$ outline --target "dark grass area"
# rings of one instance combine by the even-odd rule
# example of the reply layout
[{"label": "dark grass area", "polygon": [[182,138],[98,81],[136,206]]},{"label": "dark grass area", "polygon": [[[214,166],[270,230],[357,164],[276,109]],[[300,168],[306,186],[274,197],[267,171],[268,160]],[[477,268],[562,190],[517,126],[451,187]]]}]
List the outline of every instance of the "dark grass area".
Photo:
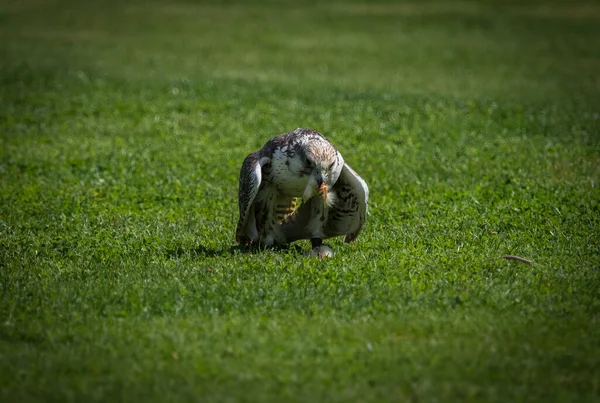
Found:
[{"label": "dark grass area", "polygon": [[[253,3],[135,2],[4,2],[0,4],[0,394],[2,401],[189,401],[596,401],[600,393],[600,247],[599,134],[600,8],[596,3],[418,2]],[[282,250],[246,250],[235,245],[237,175],[243,158],[271,137],[300,126],[316,128],[329,137],[370,186],[371,200],[367,226],[354,245],[332,240],[336,256],[323,261],[304,258],[309,242],[301,242]],[[528,258],[532,265],[501,259],[505,254]]]}]

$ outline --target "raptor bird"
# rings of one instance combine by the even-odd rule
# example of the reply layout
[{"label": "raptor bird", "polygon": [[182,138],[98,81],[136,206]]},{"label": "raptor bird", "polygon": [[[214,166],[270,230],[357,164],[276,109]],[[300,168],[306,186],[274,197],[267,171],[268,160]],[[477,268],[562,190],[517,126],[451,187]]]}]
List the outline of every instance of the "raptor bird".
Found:
[{"label": "raptor bird", "polygon": [[[344,235],[344,242],[351,242],[356,239],[366,219],[368,196],[367,184],[344,160],[338,150],[320,133],[311,129],[300,128],[272,138],[260,150],[250,153],[243,162],[239,179],[239,219],[236,231],[236,242],[243,244],[283,245],[302,239],[312,239],[312,254],[321,257],[332,254],[332,250],[322,243],[323,239]],[[297,200],[302,197],[301,205],[297,208]]]}]

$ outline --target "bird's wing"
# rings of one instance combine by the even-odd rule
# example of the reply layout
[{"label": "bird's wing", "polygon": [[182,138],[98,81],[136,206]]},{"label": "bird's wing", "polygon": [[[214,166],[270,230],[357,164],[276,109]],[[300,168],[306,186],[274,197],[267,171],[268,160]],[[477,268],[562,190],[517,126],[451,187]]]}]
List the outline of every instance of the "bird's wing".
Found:
[{"label": "bird's wing", "polygon": [[[332,190],[337,195],[334,205],[329,208],[327,219],[323,227],[323,231],[326,238],[345,235],[344,242],[351,242],[356,239],[366,220],[368,197],[368,188],[364,180],[347,165],[345,163],[339,178]],[[281,232],[285,237],[287,242],[292,242],[301,239],[308,239],[312,236],[308,228],[308,224],[315,211],[319,211],[317,204],[323,202],[322,198],[315,196],[306,201],[282,222],[279,228]]]},{"label": "bird's wing", "polygon": [[239,219],[236,231],[236,241],[239,243],[249,243],[256,240],[258,236],[253,211],[254,200],[261,185],[262,175],[261,167],[270,160],[265,157],[261,157],[259,152],[253,152],[246,157],[243,163],[240,171],[238,196],[239,210]]},{"label": "bird's wing", "polygon": [[334,185],[332,190],[336,193],[336,200],[334,205],[330,209],[327,222],[324,228],[325,235],[329,237],[345,235],[344,242],[351,242],[356,239],[365,222],[368,206],[368,201],[369,191],[366,182],[345,162],[338,180]]}]

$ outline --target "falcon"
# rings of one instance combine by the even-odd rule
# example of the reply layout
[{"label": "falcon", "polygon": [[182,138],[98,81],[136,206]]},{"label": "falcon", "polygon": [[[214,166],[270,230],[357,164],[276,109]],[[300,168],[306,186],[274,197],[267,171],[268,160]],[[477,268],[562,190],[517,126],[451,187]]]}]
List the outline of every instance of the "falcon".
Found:
[{"label": "falcon", "polygon": [[[302,239],[310,239],[312,244],[311,255],[321,257],[332,255],[332,249],[323,244],[323,240],[341,235],[347,243],[356,239],[364,224],[367,212],[368,188],[364,180],[348,165],[333,144],[318,132],[310,129],[299,128],[270,139],[260,150],[250,153],[243,162],[239,179],[239,219],[236,231],[236,241],[241,244],[283,245]],[[302,198],[298,208],[297,198]]]}]

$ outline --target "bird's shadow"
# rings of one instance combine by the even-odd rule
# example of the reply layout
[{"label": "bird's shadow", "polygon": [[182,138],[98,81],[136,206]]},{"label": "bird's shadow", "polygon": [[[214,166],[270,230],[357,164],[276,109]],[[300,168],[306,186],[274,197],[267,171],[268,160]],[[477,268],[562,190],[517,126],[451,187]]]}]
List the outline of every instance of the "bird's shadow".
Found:
[{"label": "bird's shadow", "polygon": [[232,256],[238,254],[258,254],[267,251],[287,251],[297,253],[301,253],[302,249],[300,245],[294,244],[268,247],[262,245],[236,245],[226,248],[213,248],[202,245],[198,245],[192,248],[187,248],[183,246],[179,246],[174,248],[169,249],[165,252],[168,259],[175,259],[187,256],[208,258],[209,257],[221,257]]}]

